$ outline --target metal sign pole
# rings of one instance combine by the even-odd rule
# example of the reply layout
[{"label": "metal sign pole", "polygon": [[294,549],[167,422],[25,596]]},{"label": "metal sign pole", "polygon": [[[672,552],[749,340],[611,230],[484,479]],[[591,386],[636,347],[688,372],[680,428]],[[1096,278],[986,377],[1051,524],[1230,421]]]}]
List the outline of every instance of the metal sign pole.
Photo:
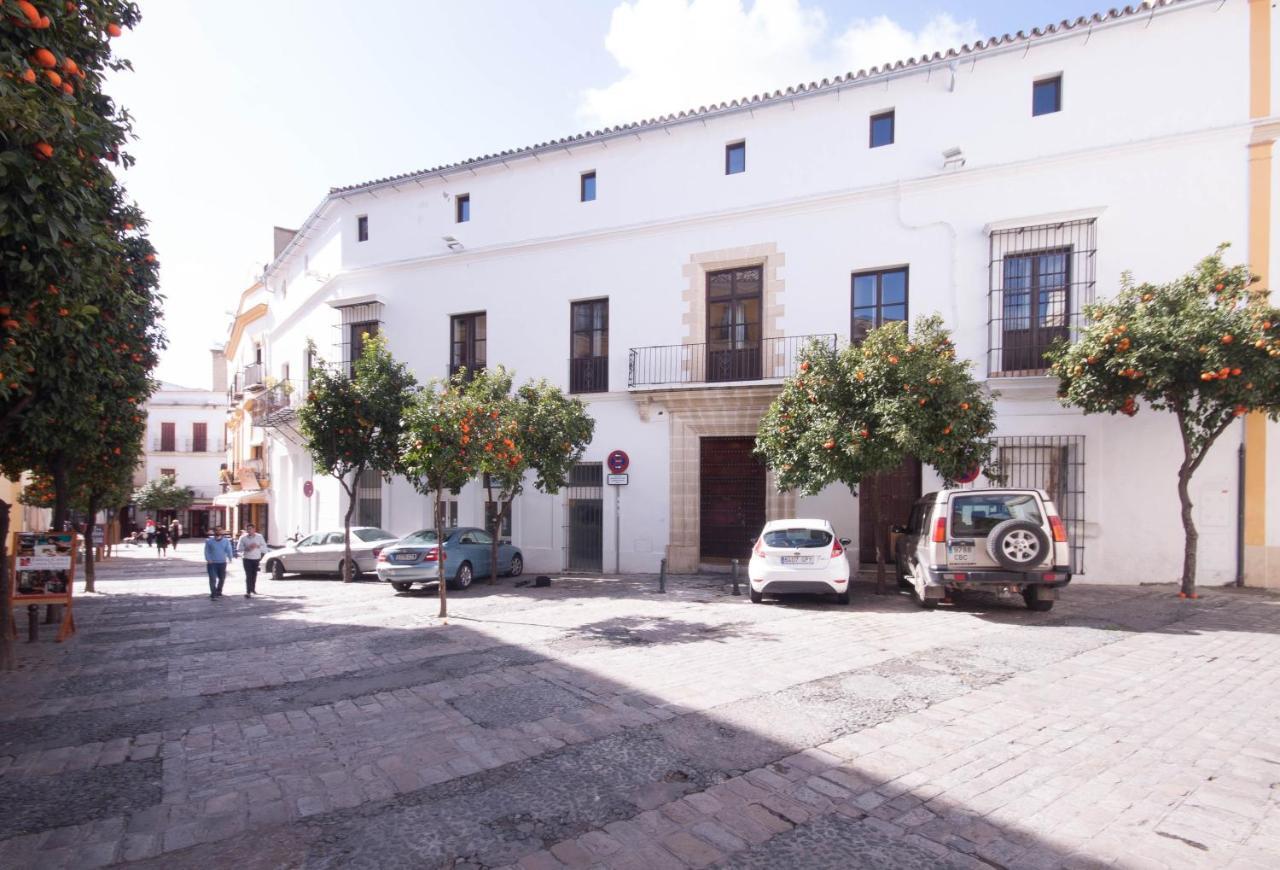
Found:
[{"label": "metal sign pole", "polygon": [[621,486],[614,485],[615,497],[615,574],[620,574],[620,498]]}]

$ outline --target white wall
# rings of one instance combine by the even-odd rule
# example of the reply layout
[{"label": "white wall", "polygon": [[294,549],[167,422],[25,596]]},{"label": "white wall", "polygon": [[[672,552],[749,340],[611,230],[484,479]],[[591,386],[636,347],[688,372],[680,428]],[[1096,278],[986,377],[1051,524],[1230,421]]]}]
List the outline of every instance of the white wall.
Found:
[{"label": "white wall", "polygon": [[[1030,225],[1086,215],[1097,219],[1097,295],[1113,292],[1124,269],[1156,282],[1184,272],[1222,240],[1244,247],[1247,4],[1221,5],[1192,3],[1118,26],[964,60],[952,80],[945,67],[609,140],[608,147],[590,142],[495,165],[330,199],[305,239],[269,271],[268,371],[278,376],[283,361],[300,374],[308,338],[330,357],[339,316],[330,301],[373,296],[385,303],[384,330],[393,352],[425,380],[447,371],[449,314],[488,312],[488,361],[567,387],[570,301],[607,295],[610,309],[610,394],[588,397],[598,433],[585,459],[599,462],[616,447],[632,456],[631,483],[621,494],[621,536],[616,540],[613,492],[605,492],[604,565],[612,570],[616,543],[622,570],[655,571],[669,537],[669,436],[664,410],[627,391],[628,348],[680,343],[686,336],[683,268],[694,254],[771,242],[783,256],[782,330],[788,335],[850,332],[850,273],[899,263],[910,266],[911,315],[941,311],[979,378],[987,375],[989,226]],[[1083,417],[1057,406],[1047,380],[1029,387],[992,380],[991,387],[1013,393],[999,400],[999,434],[1076,434],[1086,436],[1087,580],[1106,582],[1174,579],[1181,563],[1174,476],[1178,459],[1172,419],[1145,411],[1136,418]],[[276,439],[272,455],[272,532],[277,536],[340,522],[344,500],[335,481],[315,477],[302,451]],[[1234,436],[1206,462],[1195,481],[1203,582],[1228,582],[1234,575]],[[531,570],[558,570],[564,565],[564,499],[530,492],[515,507],[513,532]],[[427,502],[400,479],[384,487],[384,526],[403,534],[430,522]],[[800,499],[800,512],[832,517],[845,535],[857,538],[857,505],[847,491]],[[1064,111],[1031,117],[1031,82],[1056,71],[1063,74]],[[892,107],[897,112],[896,144],[868,150],[868,115]],[[747,173],[725,177],[723,145],[746,138]],[[479,524],[484,497],[474,485],[459,497],[459,522]],[[599,200],[578,203],[578,174],[596,170]],[[941,150],[962,147],[968,165],[942,173]],[[453,224],[454,195],[471,195],[472,221]],[[355,242],[355,217],[369,215],[370,241]],[[448,253],[440,236],[454,235],[464,251]],[[316,485],[310,500],[301,495],[306,478]]]}]

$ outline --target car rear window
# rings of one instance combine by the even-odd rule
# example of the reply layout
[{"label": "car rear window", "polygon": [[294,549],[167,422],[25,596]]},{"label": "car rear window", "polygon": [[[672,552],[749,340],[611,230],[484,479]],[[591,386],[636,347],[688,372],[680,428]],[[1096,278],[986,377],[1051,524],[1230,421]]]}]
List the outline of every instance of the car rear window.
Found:
[{"label": "car rear window", "polygon": [[393,538],[395,536],[382,529],[356,529],[352,533],[362,541],[369,542]]},{"label": "car rear window", "polygon": [[798,527],[800,528],[775,529],[765,532],[764,539],[766,546],[778,548],[816,548],[830,545],[834,535],[822,529]]},{"label": "car rear window", "polygon": [[409,535],[404,538],[401,543],[413,545],[420,544],[433,544],[437,541],[436,530],[420,530]]},{"label": "car rear window", "polygon": [[951,501],[950,533],[951,537],[985,537],[998,524],[1010,519],[1022,519],[1042,524],[1043,520],[1036,497],[1029,493],[1007,493],[1003,494],[978,494],[953,497]]}]

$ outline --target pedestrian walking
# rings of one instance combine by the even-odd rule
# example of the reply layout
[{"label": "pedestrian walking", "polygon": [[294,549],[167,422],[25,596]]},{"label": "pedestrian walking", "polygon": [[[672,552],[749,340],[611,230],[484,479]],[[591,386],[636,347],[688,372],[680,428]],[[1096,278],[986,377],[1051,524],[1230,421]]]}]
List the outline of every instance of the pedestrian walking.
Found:
[{"label": "pedestrian walking", "polygon": [[225,581],[228,562],[235,557],[231,543],[224,535],[222,529],[218,528],[211,532],[204,545],[204,558],[206,563],[209,580],[211,600],[221,598],[223,585]]},{"label": "pedestrian walking", "polygon": [[171,524],[169,529],[170,535],[170,543],[175,552],[178,547],[178,543],[183,531],[181,523],[176,519]]},{"label": "pedestrian walking", "polygon": [[149,547],[153,547],[155,540],[156,525],[153,519],[148,518],[145,527],[146,540]]},{"label": "pedestrian walking", "polygon": [[157,527],[155,540],[159,556],[163,558],[167,558],[167,550],[169,543],[169,529],[162,524]]},{"label": "pedestrian walking", "polygon": [[256,593],[256,583],[260,562],[266,551],[266,543],[264,538],[256,532],[254,524],[247,524],[244,531],[238,540],[237,549],[242,559],[245,575],[246,590],[245,597],[249,598]]}]

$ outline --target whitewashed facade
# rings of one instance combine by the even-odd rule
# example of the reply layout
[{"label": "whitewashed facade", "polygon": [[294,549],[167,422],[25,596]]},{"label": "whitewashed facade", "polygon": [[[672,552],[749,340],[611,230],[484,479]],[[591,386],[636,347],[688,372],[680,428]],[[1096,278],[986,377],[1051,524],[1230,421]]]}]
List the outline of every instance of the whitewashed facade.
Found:
[{"label": "whitewashed facade", "polygon": [[[171,476],[178,484],[191,489],[195,497],[191,507],[177,515],[186,530],[200,534],[212,520],[209,512],[219,491],[219,471],[224,455],[225,395],[219,391],[162,382],[146,404],[147,424],[141,461],[134,478],[137,485]],[[148,515],[139,509],[134,517],[134,524],[141,526]]]},{"label": "whitewashed facade", "polygon": [[[571,387],[572,304],[607,299],[607,362],[583,364],[593,377],[607,371],[608,391],[584,393],[598,430],[584,461],[600,464],[616,448],[631,456],[628,486],[547,496],[530,491],[515,505],[512,532],[530,569],[656,571],[665,556],[674,572],[720,563],[707,530],[733,536],[726,508],[743,500],[735,470],[714,493],[704,450],[736,446],[706,439],[749,437],[804,336],[851,340],[855,274],[906,270],[908,317],[940,311],[978,377],[1000,394],[997,436],[1024,481],[1054,488],[1069,505],[1084,580],[1117,583],[1173,580],[1182,558],[1174,475],[1181,450],[1172,418],[1148,412],[1134,418],[1086,417],[1058,405],[1053,382],[1015,351],[1006,321],[1040,308],[1004,297],[1022,270],[1062,274],[1032,287],[1061,323],[1077,323],[1081,303],[1113,292],[1124,269],[1155,282],[1179,275],[1225,240],[1236,259],[1266,260],[1278,247],[1273,230],[1251,251],[1249,145],[1275,126],[1271,108],[1259,119],[1250,95],[1258,76],[1249,36],[1262,3],[1187,0],[1093,19],[758,98],[330,192],[267,269],[258,291],[269,313],[260,317],[263,375],[297,385],[285,406],[302,395],[308,340],[330,361],[350,354],[351,335],[372,322],[423,381],[449,373],[454,316],[484,313],[485,361]],[[1200,531],[1201,582],[1228,583],[1238,575],[1241,431],[1231,431],[1198,472],[1193,494]],[[287,425],[269,426],[270,539],[339,523],[344,499],[335,481],[318,478]],[[858,538],[858,502],[845,490],[803,499],[760,482],[761,515],[821,515]],[[430,524],[429,502],[399,479],[365,493],[380,525],[400,534]],[[709,275],[733,268],[747,273],[748,324],[716,330],[727,309],[707,299]],[[716,380],[717,347],[736,334],[750,339],[727,380]],[[1060,111],[1032,115],[1034,83],[1060,77]],[[482,523],[484,495],[473,485],[457,498],[459,523]],[[871,147],[871,118],[893,111],[893,144]],[[745,171],[728,174],[729,146],[745,142]],[[1280,543],[1280,510],[1266,515],[1268,543]],[[595,199],[583,202],[585,173],[594,173]],[[926,465],[918,485],[926,492],[939,482]],[[598,520],[599,540],[584,548],[582,534]],[[603,344],[599,334],[579,337],[579,346]]]}]

